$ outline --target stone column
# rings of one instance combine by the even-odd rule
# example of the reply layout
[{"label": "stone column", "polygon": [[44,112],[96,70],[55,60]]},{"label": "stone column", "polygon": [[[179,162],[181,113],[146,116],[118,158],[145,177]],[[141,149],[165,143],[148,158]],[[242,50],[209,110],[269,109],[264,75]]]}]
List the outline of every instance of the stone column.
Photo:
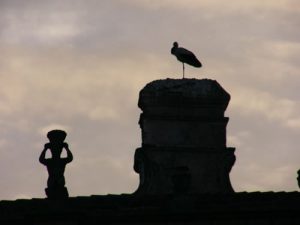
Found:
[{"label": "stone column", "polygon": [[156,80],[146,85],[140,92],[138,105],[143,112],[141,113],[139,123],[142,130],[142,147],[135,150],[135,156],[134,169],[140,176],[140,184],[135,194],[162,194],[185,193],[195,194],[196,193],[227,193],[234,192],[230,182],[229,173],[235,161],[234,148],[230,148],[226,147],[226,127],[228,122],[228,118],[223,116],[230,99],[230,95],[219,85],[217,81],[205,79],[201,80],[193,79],[167,79],[165,80]]}]

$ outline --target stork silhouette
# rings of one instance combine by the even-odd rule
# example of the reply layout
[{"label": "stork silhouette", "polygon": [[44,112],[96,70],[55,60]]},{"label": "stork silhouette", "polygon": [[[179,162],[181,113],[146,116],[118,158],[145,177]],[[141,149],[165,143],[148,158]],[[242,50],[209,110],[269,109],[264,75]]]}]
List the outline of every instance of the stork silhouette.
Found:
[{"label": "stork silhouette", "polygon": [[202,66],[201,62],[200,62],[192,52],[184,48],[180,47],[178,47],[178,43],[176,42],[174,42],[171,50],[171,54],[175,55],[178,61],[182,62],[183,66],[183,79],[185,78],[184,76],[185,68],[184,63],[186,63],[190,65],[198,68]]}]

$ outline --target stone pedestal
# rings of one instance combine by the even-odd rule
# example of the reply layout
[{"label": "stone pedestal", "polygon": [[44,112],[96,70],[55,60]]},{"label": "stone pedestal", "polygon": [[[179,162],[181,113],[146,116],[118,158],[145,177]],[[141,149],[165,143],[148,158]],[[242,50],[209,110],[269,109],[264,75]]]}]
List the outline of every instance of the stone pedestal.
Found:
[{"label": "stone pedestal", "polygon": [[49,187],[45,189],[45,192],[48,198],[51,199],[65,199],[69,197],[69,196],[67,188],[63,186],[64,187],[53,187],[49,188]]},{"label": "stone pedestal", "polygon": [[228,118],[223,116],[230,99],[230,95],[215,81],[206,79],[201,80],[193,79],[167,79],[154,81],[146,85],[140,92],[139,101],[138,105],[142,111],[139,123],[142,130],[142,147],[137,149],[135,155],[134,169],[140,176],[140,183],[136,193],[139,194],[161,194],[184,193],[215,193],[219,192],[224,193],[233,192],[229,177],[230,171],[235,161],[234,148],[230,148],[226,147],[226,127],[228,122]]}]

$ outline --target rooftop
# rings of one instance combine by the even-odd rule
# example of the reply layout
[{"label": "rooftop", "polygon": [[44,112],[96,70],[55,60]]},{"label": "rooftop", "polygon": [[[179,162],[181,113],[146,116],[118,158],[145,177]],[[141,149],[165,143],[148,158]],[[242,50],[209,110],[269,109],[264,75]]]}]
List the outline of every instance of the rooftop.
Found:
[{"label": "rooftop", "polygon": [[25,200],[5,201],[0,201],[0,224],[17,224],[22,221],[27,222],[62,221],[73,222],[99,222],[104,223],[123,222],[150,222],[177,221],[222,220],[222,221],[236,219],[240,220],[259,219],[275,220],[284,218],[289,219],[300,219],[300,192],[240,192],[231,194],[211,194],[189,195],[171,195],[139,196],[132,194],[110,195],[98,195],[74,197],[64,200],[32,199]]}]

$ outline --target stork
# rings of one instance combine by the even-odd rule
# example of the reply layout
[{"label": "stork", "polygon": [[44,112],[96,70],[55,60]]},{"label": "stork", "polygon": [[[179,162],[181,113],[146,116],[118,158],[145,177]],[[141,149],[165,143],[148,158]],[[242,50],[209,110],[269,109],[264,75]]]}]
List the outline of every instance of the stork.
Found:
[{"label": "stork", "polygon": [[178,43],[176,42],[174,42],[171,50],[171,54],[175,55],[178,61],[182,62],[183,66],[183,80],[184,78],[184,72],[185,68],[184,63],[186,63],[195,67],[199,67],[198,68],[202,66],[201,62],[200,62],[192,52],[184,48],[180,47],[178,47]]}]

